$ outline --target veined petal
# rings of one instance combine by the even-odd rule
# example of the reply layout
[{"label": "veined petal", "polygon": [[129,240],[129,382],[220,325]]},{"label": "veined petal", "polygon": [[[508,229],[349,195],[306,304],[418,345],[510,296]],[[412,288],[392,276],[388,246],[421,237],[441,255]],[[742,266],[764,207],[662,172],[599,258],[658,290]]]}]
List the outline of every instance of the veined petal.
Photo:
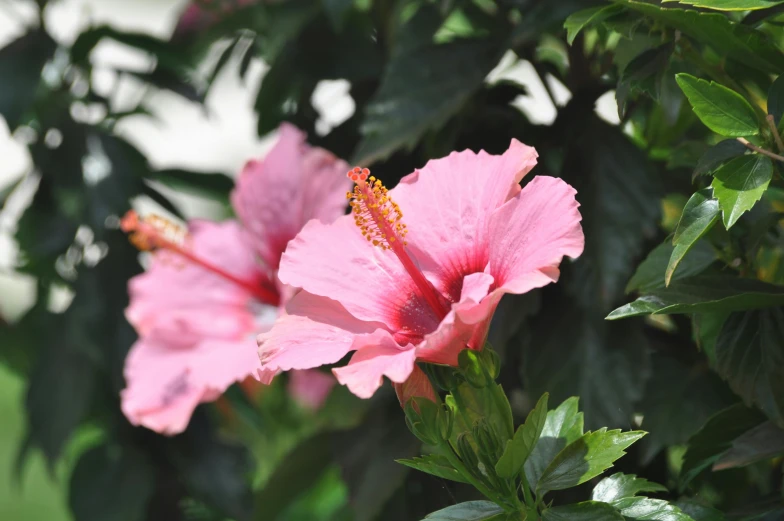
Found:
[{"label": "veined petal", "polygon": [[388,332],[379,331],[374,336],[375,342],[359,349],[352,357],[347,366],[333,369],[338,382],[347,386],[352,393],[361,398],[370,398],[382,384],[384,375],[394,383],[403,383],[408,379],[415,367],[416,351],[412,345],[402,347],[397,344]]},{"label": "veined petal", "polygon": [[415,364],[413,370],[406,382],[393,384],[401,407],[405,407],[408,401],[413,398],[425,398],[437,403],[437,396],[432,384],[426,374]]},{"label": "veined petal", "polygon": [[503,155],[490,155],[483,151],[476,153],[469,150],[455,152],[444,158],[429,161],[424,167],[404,178],[390,193],[399,205],[408,226],[407,242],[424,273],[438,289],[455,301],[459,298],[461,289],[459,283],[464,275],[484,270],[487,260],[487,231],[491,213],[520,191],[519,182],[536,164],[537,152],[532,148],[512,139],[509,149]]},{"label": "veined petal", "polygon": [[261,361],[261,371],[258,375],[262,382],[269,383],[276,372],[294,369],[309,369],[337,362],[349,352],[362,346],[368,341],[372,333],[385,327],[382,323],[360,321],[345,310],[339,303],[327,298],[316,296],[303,291],[297,294],[290,302],[287,308],[287,314],[279,318],[272,328],[258,337],[258,355]]},{"label": "veined petal", "polygon": [[214,400],[232,384],[251,376],[259,366],[252,340],[233,341],[215,340],[205,340],[188,349],[175,349],[152,338],[142,338],[134,344],[126,360],[125,373],[126,387],[121,394],[123,412],[133,424],[141,425],[165,434],[175,434],[184,430],[196,406],[200,403]]},{"label": "veined petal", "polygon": [[283,283],[302,288],[308,292],[338,301],[347,311],[360,320],[382,322],[391,331],[406,331],[413,335],[423,335],[435,329],[439,321],[394,253],[375,247],[362,237],[351,216],[345,216],[328,225],[311,220],[296,238],[290,242],[281,262],[279,277]]},{"label": "veined petal", "polygon": [[490,224],[490,237],[489,241],[490,257],[486,271],[493,274],[499,291],[520,294],[556,281],[559,276],[559,265],[565,255],[574,259],[582,253],[584,246],[584,236],[580,224],[581,216],[578,210],[579,204],[575,198],[576,191],[561,179],[537,175],[515,198],[493,213]]},{"label": "veined petal", "polygon": [[255,160],[247,163],[239,177],[231,198],[232,204],[240,219],[253,238],[254,247],[268,268],[273,270],[278,268],[281,256],[287,245],[311,218],[329,222],[343,214],[346,206],[345,194],[351,183],[344,175],[349,166],[324,149],[313,147],[307,144],[305,133],[286,122],[280,126],[278,142],[263,160]]},{"label": "veined petal", "polygon": [[[172,252],[163,250],[153,254],[151,267],[148,271],[129,280],[130,303],[125,315],[141,335],[151,334],[156,330],[158,335],[168,334],[173,342],[178,340],[187,346],[204,337],[235,338],[246,335],[253,327],[254,318],[247,309],[252,296],[249,290]],[[224,269],[232,275],[251,284],[263,284],[266,279],[256,264],[253,251],[236,220],[219,223],[197,220],[189,223],[189,236],[185,245],[194,255]]]}]

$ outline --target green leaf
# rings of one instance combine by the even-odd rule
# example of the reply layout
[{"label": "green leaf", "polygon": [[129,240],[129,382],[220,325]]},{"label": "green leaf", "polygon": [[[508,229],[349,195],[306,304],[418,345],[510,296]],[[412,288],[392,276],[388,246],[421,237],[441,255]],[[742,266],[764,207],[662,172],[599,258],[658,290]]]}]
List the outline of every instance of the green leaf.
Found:
[{"label": "green leaf", "polygon": [[325,450],[330,443],[328,434],[321,434],[313,437],[296,446],[284,459],[271,475],[263,489],[257,493],[255,498],[257,517],[257,521],[272,521],[278,519],[280,514],[294,499],[314,485],[332,462],[329,450]]},{"label": "green leaf", "polygon": [[[409,432],[405,421],[401,421],[399,406],[394,400],[385,407],[374,406],[357,427],[348,432],[337,432],[333,435],[332,446],[336,448],[338,454],[337,458],[343,478],[348,489],[348,496],[353,521],[371,521],[377,519],[390,500],[401,488],[406,479],[416,480],[416,474],[409,472],[409,467],[396,463],[397,459],[410,459],[420,452],[422,443]],[[324,453],[325,461],[330,461],[328,450],[314,446],[312,450],[320,450]],[[291,484],[282,483],[281,487],[291,488]],[[355,408],[356,400],[351,402],[350,408]],[[303,466],[302,472],[307,472],[307,466]],[[348,397],[355,398],[350,393],[346,393]],[[282,466],[288,465],[284,460]],[[433,482],[432,477],[426,481]]]},{"label": "green leaf", "polygon": [[771,85],[768,92],[767,103],[767,108],[768,114],[773,115],[775,125],[780,124],[784,115],[784,74],[780,74],[777,78]]},{"label": "green leaf", "polygon": [[387,65],[379,89],[365,109],[363,122],[360,128],[363,137],[354,154],[354,164],[368,164],[386,157],[402,147],[411,148],[417,144],[426,131],[439,128],[461,109],[471,96],[483,83],[486,76],[495,65],[500,57],[501,46],[495,39],[464,39],[442,44],[429,43],[423,46],[416,46],[405,52],[395,54]]},{"label": "green leaf", "polygon": [[[29,435],[32,443],[41,448],[49,464],[53,464],[59,457],[64,446],[78,426],[86,417],[93,402],[97,384],[96,359],[102,346],[96,342],[95,331],[101,331],[101,294],[97,292],[97,280],[94,271],[81,273],[77,295],[68,310],[62,315],[49,315],[47,328],[52,332],[43,334],[42,339],[47,339],[41,350],[38,361],[31,374],[26,399]],[[70,332],[65,338],[57,339],[53,332],[57,330]]]},{"label": "green leaf", "polygon": [[691,499],[681,499],[673,503],[673,504],[678,507],[695,521],[725,521],[726,519],[725,515],[720,511]]},{"label": "green leaf", "polygon": [[578,397],[571,397],[566,400],[554,410],[548,412],[540,437],[524,466],[526,476],[530,485],[535,487],[545,469],[562,449],[583,435],[583,413],[578,412]]},{"label": "green leaf", "polygon": [[230,193],[234,187],[234,181],[224,174],[218,173],[208,173],[194,172],[177,169],[169,169],[151,172],[148,177],[149,180],[160,182],[165,185],[173,189],[221,201],[227,201]]},{"label": "green leaf", "polygon": [[492,502],[488,501],[467,501],[469,502],[460,503],[429,514],[423,519],[433,521],[485,521],[490,520],[503,519],[504,512],[499,506]]},{"label": "green leaf", "polygon": [[779,306],[741,313],[734,313],[725,321],[717,340],[715,348],[717,373],[727,381],[732,389],[744,399],[745,403],[758,405],[779,427],[784,427],[784,309]]},{"label": "green leaf", "polygon": [[625,454],[624,449],[646,435],[641,431],[621,432],[620,429],[608,431],[603,428],[596,431],[586,433],[580,438],[566,446],[545,469],[536,485],[536,496],[544,494],[552,490],[561,490],[579,485],[600,474],[612,466],[613,462]]},{"label": "green leaf", "polygon": [[585,9],[572,14],[564,21],[564,27],[567,31],[567,42],[571,46],[578,33],[587,26],[596,24],[609,17],[622,11],[621,7],[617,5],[606,5]]},{"label": "green leaf", "polygon": [[90,449],[80,457],[71,475],[69,489],[69,505],[76,521],[141,521],[147,518],[147,505],[155,490],[156,477],[155,470],[147,455],[129,446],[117,446],[101,445]]},{"label": "green leaf", "polygon": [[353,4],[353,0],[320,0],[331,24],[338,31],[342,29],[346,18],[351,9]]},{"label": "green leaf", "polygon": [[8,44],[0,50],[0,77],[4,78],[0,91],[0,113],[5,119],[11,132],[22,122],[22,118],[34,102],[41,78],[41,72],[46,62],[53,56],[57,46],[56,42],[43,30],[36,30],[28,33]]},{"label": "green leaf", "polygon": [[608,503],[618,499],[635,496],[641,492],[667,492],[666,487],[632,475],[620,473],[616,473],[601,480],[594,488],[592,492],[591,499],[597,501]]},{"label": "green leaf", "polygon": [[784,0],[662,0],[663,2],[678,2],[681,4],[691,5],[697,7],[725,11],[743,11],[765,9],[784,3]]},{"label": "green leaf", "polygon": [[[629,281],[625,289],[626,293],[637,291],[641,293],[647,293],[656,289],[665,288],[665,272],[675,249],[671,241],[666,241],[655,248],[638,267],[636,272]],[[679,268],[671,280],[679,280],[698,275],[711,265],[717,258],[715,251],[706,241],[697,241],[687,257],[680,263]]]},{"label": "green leaf", "polygon": [[[691,435],[697,432],[711,415],[733,403],[737,400],[721,379],[704,364],[686,364],[675,358],[666,356],[662,353],[654,353],[653,358],[653,373],[646,386],[642,401],[638,404],[637,411],[643,418],[641,427],[650,433],[639,444],[638,451],[642,465],[648,465],[660,451],[673,445],[684,445]],[[692,350],[694,346],[686,339],[681,340],[677,338],[667,338],[667,346],[675,350]]]},{"label": "green leaf", "polygon": [[[222,513],[224,517],[244,521],[251,519],[252,501],[249,477],[251,473],[251,454],[244,446],[222,439],[210,423],[205,411],[197,410],[191,419],[187,430],[182,434],[169,440],[161,450],[172,462],[182,483],[190,495]],[[302,444],[303,454],[291,454],[285,462],[292,466],[286,470],[291,473],[276,471],[268,482],[279,484],[277,488],[268,484],[258,495],[271,499],[264,503],[266,509],[257,511],[272,514],[279,505],[306,487],[311,476],[316,480],[320,474],[319,460],[317,455],[304,449],[309,446]],[[298,458],[310,457],[307,475],[297,475]],[[260,516],[253,519],[260,521],[268,518]],[[292,475],[296,476],[296,480],[286,481]],[[323,437],[320,449],[324,453]]]},{"label": "green leaf", "polygon": [[723,220],[726,230],[735,224],[742,214],[751,209],[762,196],[766,190],[772,178],[773,172],[773,167],[771,159],[765,156],[755,154],[738,157],[721,166],[714,174],[714,179],[711,185],[722,212]]},{"label": "green leaf", "polygon": [[784,454],[784,430],[777,426],[772,422],[768,421],[744,433],[732,441],[732,446],[720,456],[713,466],[714,471],[745,466],[759,461],[773,458]]},{"label": "green leaf", "polygon": [[691,517],[681,511],[678,507],[663,500],[640,497],[627,497],[615,501],[611,504],[628,520],[663,521],[693,521]]},{"label": "green leaf", "polygon": [[[671,45],[662,45],[655,48],[645,50],[630,61],[622,70],[616,89],[617,95],[618,114],[620,118],[625,119],[629,95],[633,92],[643,93],[655,100],[663,103],[662,96],[665,86],[669,86],[666,82],[672,82],[674,87],[674,78],[667,72],[672,52]],[[682,99],[680,92],[676,90],[677,96],[675,113],[679,112]]]},{"label": "green leaf", "polygon": [[706,126],[718,134],[733,137],[742,137],[756,135],[760,132],[755,112],[749,103],[739,94],[732,90],[717,83],[700,79],[685,73],[676,74],[676,81],[688,99],[695,113]]},{"label": "green leaf", "polygon": [[184,71],[190,67],[189,57],[180,47],[171,45],[166,41],[146,33],[140,32],[126,32],[107,25],[103,25],[90,28],[80,33],[70,50],[71,60],[80,65],[88,64],[90,54],[100,41],[106,38],[111,39],[119,43],[144,51],[155,57],[159,65],[172,71]]},{"label": "green leaf", "polygon": [[744,145],[735,139],[726,139],[708,149],[699,160],[693,174],[694,177],[710,173],[718,167],[733,158],[745,154],[748,150]]},{"label": "green leaf", "polygon": [[542,521],[623,521],[623,516],[619,513],[610,505],[604,502],[592,501],[586,501],[580,503],[549,508],[545,509],[542,513]]},{"label": "green leaf", "polygon": [[762,308],[770,306],[784,305],[784,288],[754,280],[720,276],[697,276],[691,278],[673,282],[668,288],[654,290],[632,302],[616,309],[607,316],[607,320],[614,320],[636,316],[655,314],[697,313],[744,310]]},{"label": "green leaf", "polygon": [[719,218],[719,201],[712,198],[709,189],[704,189],[692,195],[685,206],[673,237],[674,248],[669,260],[665,274],[665,285],[669,285],[678,266],[697,241],[709,231]]},{"label": "green leaf", "polygon": [[536,486],[536,492],[538,496],[552,490],[560,490],[573,487],[589,480],[599,475],[612,465],[614,461],[625,455],[625,449],[642,437],[647,433],[640,431],[623,432],[619,430],[606,431],[604,428],[597,431],[587,433],[577,440],[570,444],[557,455],[544,471]]},{"label": "green leaf", "polygon": [[590,429],[606,426],[611,428],[628,426],[635,411],[636,402],[641,398],[650,370],[650,353],[647,339],[642,330],[643,322],[637,321],[613,324],[600,319],[594,311],[582,309],[565,299],[552,302],[547,312],[537,317],[537,326],[525,348],[521,365],[524,379],[531,393],[540,393],[550,389],[552,401],[559,401],[571,395],[578,395]]},{"label": "green leaf", "polygon": [[436,454],[430,454],[425,456],[408,459],[398,459],[397,462],[408,467],[442,478],[463,483],[469,483],[449,462],[446,457]]},{"label": "green leaf", "polygon": [[624,287],[639,261],[647,238],[657,235],[661,206],[659,199],[661,188],[645,154],[614,126],[591,119],[581,125],[565,154],[566,158],[561,170],[564,179],[576,188],[582,217],[586,245],[584,254],[571,265],[570,276],[563,281],[567,290],[583,308],[602,312],[611,308],[623,294]]},{"label": "green leaf", "polygon": [[678,9],[665,9],[656,4],[631,0],[614,0],[661,23],[679,31],[697,41],[711,46],[720,55],[767,73],[778,74],[784,67],[784,57],[779,49],[769,41],[763,33],[745,25],[732,22],[722,13],[703,13],[692,10]]},{"label": "green leaf", "polygon": [[697,433],[689,439],[687,451],[684,456],[680,476],[680,486],[681,490],[701,472],[717,461],[725,451],[732,447],[732,442],[739,436],[764,422],[765,418],[759,411],[748,408],[740,403],[714,414]]},{"label": "green leaf", "polygon": [[518,428],[512,440],[507,441],[504,451],[495,468],[498,475],[503,478],[511,478],[520,472],[540,437],[545,425],[548,412],[547,407],[549,394],[545,393],[540,398],[533,410],[529,414],[525,423]]}]

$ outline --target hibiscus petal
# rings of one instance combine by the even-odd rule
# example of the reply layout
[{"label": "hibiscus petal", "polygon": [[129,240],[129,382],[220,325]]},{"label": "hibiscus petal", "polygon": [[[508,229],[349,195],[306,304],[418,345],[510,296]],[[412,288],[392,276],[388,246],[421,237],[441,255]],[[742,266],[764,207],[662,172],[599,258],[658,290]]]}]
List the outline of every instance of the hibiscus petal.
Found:
[{"label": "hibiscus petal", "polygon": [[[483,305],[494,280],[492,276],[482,272],[469,275],[464,278],[460,301],[452,306],[451,310],[438,326],[436,330],[425,336],[424,341],[417,346],[417,357],[425,361],[456,366],[459,352],[467,347],[482,348],[478,346],[471,345],[471,339],[476,336],[483,338],[489,323],[488,317],[492,314],[495,306]],[[477,334],[477,329],[482,329],[483,333]]]},{"label": "hibiscus petal", "polygon": [[126,361],[125,374],[127,385],[121,394],[123,411],[132,423],[145,426],[156,431],[167,434],[175,434],[184,430],[196,406],[200,403],[215,400],[233,383],[243,380],[254,373],[258,366],[258,362],[252,340],[235,341],[205,340],[188,349],[171,348],[153,338],[142,338],[134,344]]},{"label": "hibiscus petal", "polygon": [[438,399],[434,388],[426,374],[416,365],[414,365],[413,371],[406,381],[402,383],[395,383],[394,387],[401,407],[405,407],[409,400],[413,398],[424,398],[437,403]]},{"label": "hibiscus petal", "polygon": [[[126,311],[127,317],[141,335],[149,334],[168,335],[172,341],[190,345],[204,336],[219,338],[237,338],[246,334],[253,326],[254,319],[247,308],[252,296],[249,290],[172,252],[161,251],[153,254],[152,265],[148,271],[133,278],[129,281],[130,304]],[[192,221],[189,225],[189,234],[186,245],[194,255],[224,269],[232,275],[251,284],[262,284],[266,277],[258,269],[251,246],[245,239],[237,221],[214,223],[206,221]]]},{"label": "hibiscus petal", "polygon": [[406,177],[390,193],[402,210],[409,232],[406,239],[421,268],[435,286],[454,300],[460,298],[460,282],[465,274],[482,271],[487,263],[487,230],[491,213],[519,191],[519,182],[536,164],[537,152],[532,148],[512,139],[509,149],[503,155],[490,155],[483,151],[476,153],[469,150],[453,153],[444,158],[429,161],[425,166]]},{"label": "hibiscus petal", "polygon": [[387,332],[386,336],[376,334],[377,344],[364,347],[356,352],[347,366],[333,369],[338,382],[347,386],[352,393],[361,398],[370,398],[382,384],[384,375],[395,383],[403,383],[408,379],[415,367],[416,351],[411,345],[404,347],[399,346]]},{"label": "hibiscus petal", "polygon": [[538,175],[513,199],[493,213],[490,224],[490,239],[489,243],[490,257],[486,271],[494,276],[499,291],[520,294],[556,281],[559,275],[559,265],[565,255],[574,259],[582,253],[584,246],[584,236],[580,224],[581,216],[578,210],[579,204],[575,198],[576,190],[560,179]]},{"label": "hibiscus petal", "polygon": [[323,405],[337,381],[333,375],[317,370],[296,370],[290,372],[288,383],[288,391],[290,395],[302,405],[312,410],[317,410]]},{"label": "hibiscus petal", "polygon": [[258,254],[268,267],[273,270],[278,268],[280,257],[289,242],[311,218],[329,222],[344,213],[346,205],[345,194],[351,185],[346,176],[348,165],[324,149],[308,146],[305,133],[285,122],[279,128],[279,140],[264,159],[247,162],[239,177],[231,198],[232,204],[242,222],[249,231]]},{"label": "hibiscus petal", "polygon": [[373,246],[362,237],[351,216],[344,216],[329,225],[312,220],[290,244],[283,256],[278,276],[283,283],[302,288],[309,293],[331,298],[341,303],[347,311],[360,320],[383,322],[390,331],[407,330],[415,334],[424,334],[435,329],[439,321],[394,253]]},{"label": "hibiscus petal", "polygon": [[374,331],[385,328],[383,324],[358,320],[344,309],[339,303],[327,298],[316,296],[303,291],[299,293],[292,299],[287,308],[287,314],[280,318],[269,331],[258,336],[258,354],[261,361],[261,370],[259,377],[263,383],[269,383],[276,373],[293,369],[309,369],[328,364],[336,363],[349,352],[364,345]]}]

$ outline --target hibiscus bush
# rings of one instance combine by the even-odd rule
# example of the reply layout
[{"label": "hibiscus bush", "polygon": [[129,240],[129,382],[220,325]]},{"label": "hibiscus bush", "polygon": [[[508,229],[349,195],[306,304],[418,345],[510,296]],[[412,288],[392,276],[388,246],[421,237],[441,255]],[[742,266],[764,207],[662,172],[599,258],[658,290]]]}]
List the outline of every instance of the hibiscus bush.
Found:
[{"label": "hibiscus bush", "polygon": [[[14,270],[34,278],[37,300],[19,320],[0,319],[0,362],[26,379],[27,435],[18,450],[18,473],[31,453],[42,452],[52,469],[66,467],[69,506],[75,521],[193,520],[280,521],[676,520],[781,519],[784,515],[784,167],[784,0],[279,0],[195,0],[185,7],[169,39],[92,24],[69,43],[54,39],[43,20],[53,1],[37,0],[38,23],[0,50],[0,116],[28,149],[34,168],[16,184],[0,188],[0,204],[34,185],[25,210],[13,224],[18,250]],[[116,70],[145,86],[202,105],[219,73],[246,76],[255,59],[267,65],[254,104],[259,136],[277,135],[268,154],[248,160],[241,172],[201,172],[155,168],[118,130],[125,118],[155,118],[143,95],[132,109],[119,111],[94,80],[93,51],[109,39],[154,58],[149,71]],[[313,92],[330,79],[345,81],[355,110],[338,124],[325,125]],[[522,63],[555,112],[544,122],[526,109],[527,89],[507,68]],[[177,192],[220,202],[226,220],[184,219]],[[73,297],[63,311],[51,303],[64,287]]]}]

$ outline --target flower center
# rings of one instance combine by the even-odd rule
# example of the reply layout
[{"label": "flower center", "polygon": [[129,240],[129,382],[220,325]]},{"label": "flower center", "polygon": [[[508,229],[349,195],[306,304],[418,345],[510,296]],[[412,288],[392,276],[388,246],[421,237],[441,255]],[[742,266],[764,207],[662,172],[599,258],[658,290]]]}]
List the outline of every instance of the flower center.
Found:
[{"label": "flower center", "polygon": [[211,262],[196,255],[183,245],[187,236],[186,230],[164,218],[153,214],[142,218],[133,210],[129,210],[120,222],[121,229],[129,235],[129,241],[141,251],[151,251],[161,249],[170,251],[207,270],[219,276],[236,284],[252,294],[259,302],[277,306],[280,299],[277,291],[237,277]]},{"label": "flower center", "polygon": [[421,272],[407,251],[405,238],[407,234],[407,226],[401,222],[403,215],[398,205],[392,200],[382,182],[371,175],[367,168],[354,167],[346,176],[356,183],[353,192],[347,192],[355,222],[367,240],[384,251],[392,251],[399,260],[418,288],[424,298],[438,317],[443,318],[449,312],[450,304],[432,285]]}]

